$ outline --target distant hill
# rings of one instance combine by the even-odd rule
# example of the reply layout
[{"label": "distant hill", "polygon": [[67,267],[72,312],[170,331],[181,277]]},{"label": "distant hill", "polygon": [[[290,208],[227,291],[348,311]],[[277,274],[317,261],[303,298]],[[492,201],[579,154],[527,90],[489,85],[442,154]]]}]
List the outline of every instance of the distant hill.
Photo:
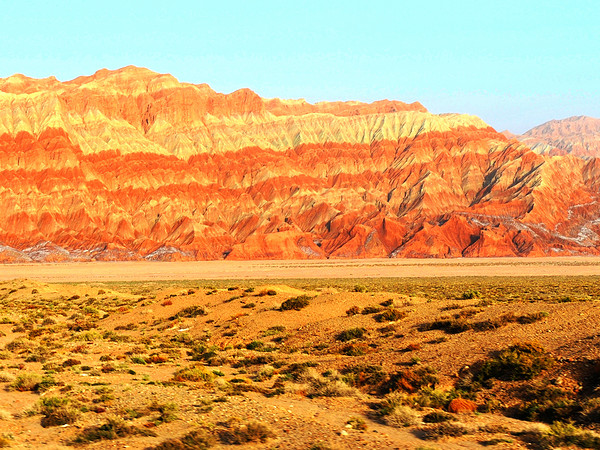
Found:
[{"label": "distant hill", "polygon": [[533,128],[522,135],[517,137],[535,151],[540,154],[561,155],[569,154],[575,156],[585,158],[592,158],[600,156],[600,119],[584,116],[578,116],[560,120],[553,120]]}]

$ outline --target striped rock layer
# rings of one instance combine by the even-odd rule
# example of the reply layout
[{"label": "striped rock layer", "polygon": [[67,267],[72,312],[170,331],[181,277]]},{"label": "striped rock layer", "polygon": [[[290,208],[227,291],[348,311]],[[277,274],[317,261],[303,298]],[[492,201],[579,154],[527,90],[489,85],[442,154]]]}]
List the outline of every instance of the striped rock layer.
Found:
[{"label": "striped rock layer", "polygon": [[316,258],[516,256],[599,254],[600,165],[596,159],[537,154],[516,139],[509,140],[475,116],[453,114],[433,115],[421,105],[390,101],[316,103],[262,98],[246,88],[227,95],[216,93],[209,86],[180,83],[174,77],[128,66],[116,71],[102,70],[93,75],[62,83],[53,78],[39,80],[17,75],[0,81],[0,261],[122,260],[283,259]]},{"label": "striped rock layer", "polygon": [[564,155],[568,154],[586,159],[600,157],[600,119],[583,116],[576,116],[565,119],[549,121],[530,130],[518,137],[520,141],[528,145],[531,149],[540,154],[559,155]]}]

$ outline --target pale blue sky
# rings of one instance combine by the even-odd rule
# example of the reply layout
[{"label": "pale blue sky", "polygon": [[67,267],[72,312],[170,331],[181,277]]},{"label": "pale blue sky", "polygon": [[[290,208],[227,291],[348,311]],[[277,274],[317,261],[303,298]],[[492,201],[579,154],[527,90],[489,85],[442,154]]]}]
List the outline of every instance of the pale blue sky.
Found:
[{"label": "pale blue sky", "polygon": [[208,83],[220,93],[248,87],[264,97],[305,98],[309,101],[395,99],[409,102],[418,100],[433,112],[461,112],[479,115],[497,129],[521,132],[544,121],[576,115],[600,116],[600,1],[434,1],[422,2],[386,1],[227,1],[211,2],[189,1],[3,1],[0,20],[0,78],[19,73],[40,78],[53,75],[62,80],[90,74],[103,67],[113,69],[132,64],[175,75],[181,82]]}]

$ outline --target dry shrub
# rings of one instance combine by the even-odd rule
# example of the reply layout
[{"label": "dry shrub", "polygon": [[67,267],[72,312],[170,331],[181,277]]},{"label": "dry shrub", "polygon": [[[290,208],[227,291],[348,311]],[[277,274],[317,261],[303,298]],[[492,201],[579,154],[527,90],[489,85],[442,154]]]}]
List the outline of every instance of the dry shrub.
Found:
[{"label": "dry shrub", "polygon": [[204,430],[194,430],[179,438],[169,439],[154,447],[153,450],[204,450],[212,447],[215,443],[215,439],[211,434]]},{"label": "dry shrub", "polygon": [[371,349],[367,344],[363,343],[351,343],[344,346],[340,349],[340,353],[349,356],[361,356],[367,354]]},{"label": "dry shrub", "polygon": [[385,423],[389,425],[400,428],[401,427],[406,427],[417,424],[419,421],[419,414],[411,408],[407,406],[403,405],[399,405],[392,409],[388,414],[384,416]]},{"label": "dry shrub", "polygon": [[126,423],[120,418],[116,417],[108,418],[106,423],[102,425],[89,427],[82,430],[70,443],[73,445],[84,445],[88,443],[103,440],[112,440],[125,437],[138,435],[153,436],[157,435],[153,431],[136,427]]},{"label": "dry shrub", "polygon": [[69,398],[61,397],[48,397],[40,399],[39,411],[44,416],[41,421],[41,426],[46,427],[59,426],[74,423],[82,413],[76,406],[74,406]]},{"label": "dry shrub", "polygon": [[400,390],[410,393],[414,393],[425,387],[434,387],[438,382],[438,378],[434,369],[428,366],[421,366],[414,369],[407,369],[397,372],[391,376],[389,381],[384,388],[385,390],[390,391]]},{"label": "dry shrub", "polygon": [[357,327],[355,328],[348,329],[339,333],[335,339],[345,342],[355,339],[362,339],[368,331],[362,327]]},{"label": "dry shrub", "polygon": [[18,353],[24,351],[29,351],[36,347],[36,343],[24,337],[20,337],[5,345],[5,349],[9,351]]},{"label": "dry shrub", "polygon": [[355,305],[346,310],[346,315],[348,316],[352,316],[356,315],[360,313],[360,308],[357,306]]},{"label": "dry shrub", "polygon": [[267,425],[257,422],[250,422],[250,423],[237,426],[231,426],[219,432],[220,441],[226,444],[238,445],[255,442],[265,443],[270,438],[275,437],[275,434],[271,431]]},{"label": "dry shrub", "polygon": [[377,322],[391,322],[399,320],[404,318],[409,314],[404,311],[399,310],[394,308],[389,308],[378,314],[374,317]]},{"label": "dry shrub", "polygon": [[423,422],[428,423],[438,423],[451,421],[456,420],[453,415],[442,411],[434,411],[427,414],[423,417]]},{"label": "dry shrub", "polygon": [[287,300],[282,303],[280,309],[282,311],[290,310],[294,310],[298,311],[308,306],[310,302],[314,297],[312,297],[305,295],[299,295],[301,296],[294,297]]},{"label": "dry shrub", "polygon": [[429,440],[436,440],[440,439],[444,437],[459,437],[469,433],[469,431],[463,426],[459,424],[451,423],[447,422],[443,422],[432,426],[423,428],[421,430],[422,439]]},{"label": "dry shrub", "polygon": [[9,387],[15,390],[20,391],[35,391],[38,387],[42,381],[42,377],[40,375],[31,373],[24,373],[17,376],[13,382],[11,383]]},{"label": "dry shrub", "polygon": [[6,448],[11,447],[14,442],[14,439],[12,435],[4,433],[5,434],[0,435],[0,448]]},{"label": "dry shrub", "polygon": [[168,321],[169,320],[173,321],[179,318],[191,318],[207,314],[206,310],[202,306],[194,305],[195,306],[190,306],[183,309],[173,316],[169,317]]},{"label": "dry shrub", "polygon": [[301,382],[308,384],[307,395],[310,397],[351,397],[360,395],[359,391],[355,388],[349,385],[344,381],[342,376],[335,370],[329,371],[326,376],[319,374],[319,372],[313,368],[307,368],[300,377]]},{"label": "dry shrub", "polygon": [[12,382],[15,380],[15,376],[12,374],[8,372],[0,371],[0,382]]}]

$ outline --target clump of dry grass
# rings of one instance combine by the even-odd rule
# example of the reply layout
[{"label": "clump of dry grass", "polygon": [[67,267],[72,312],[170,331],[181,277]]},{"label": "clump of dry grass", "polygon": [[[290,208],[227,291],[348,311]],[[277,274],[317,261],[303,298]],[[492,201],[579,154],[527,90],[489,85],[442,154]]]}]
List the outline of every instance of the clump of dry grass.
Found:
[{"label": "clump of dry grass", "polygon": [[424,427],[420,429],[422,439],[429,440],[438,440],[445,437],[459,437],[469,433],[469,430],[462,425],[457,423],[442,422],[428,427]]},{"label": "clump of dry grass", "polygon": [[40,400],[38,410],[44,416],[41,421],[41,426],[46,427],[58,426],[75,423],[81,414],[81,410],[67,397],[47,397]]},{"label": "clump of dry grass", "polygon": [[384,417],[385,423],[391,426],[398,427],[406,427],[411,426],[416,424],[420,422],[420,417],[418,413],[411,408],[407,406],[403,405],[398,405],[390,411]]},{"label": "clump of dry grass", "polygon": [[216,439],[208,431],[201,429],[190,432],[181,437],[169,439],[154,447],[153,450],[204,450],[210,448],[215,445]]},{"label": "clump of dry grass", "polygon": [[250,423],[239,425],[228,424],[228,427],[219,432],[219,437],[222,443],[238,445],[256,442],[266,443],[268,439],[276,437],[275,435],[266,424],[264,424],[257,422],[250,422]]}]

